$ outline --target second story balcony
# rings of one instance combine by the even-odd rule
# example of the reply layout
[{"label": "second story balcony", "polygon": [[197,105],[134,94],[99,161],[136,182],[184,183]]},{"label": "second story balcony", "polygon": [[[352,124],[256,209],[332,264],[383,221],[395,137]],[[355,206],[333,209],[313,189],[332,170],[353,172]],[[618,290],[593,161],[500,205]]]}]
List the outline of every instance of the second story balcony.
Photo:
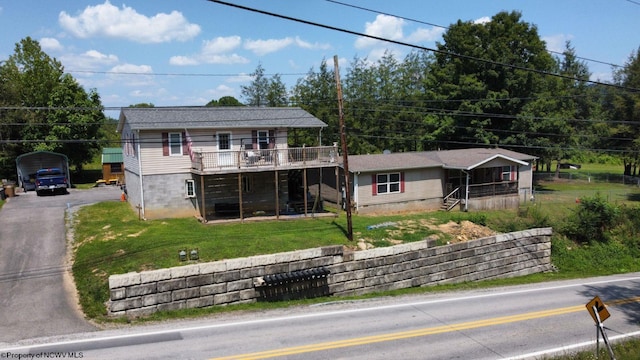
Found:
[{"label": "second story balcony", "polygon": [[329,167],[337,166],[339,159],[337,146],[322,146],[318,147],[308,147],[277,149],[256,149],[232,150],[209,152],[195,152],[194,161],[192,161],[192,172],[201,175],[225,173],[248,172],[310,168]]}]

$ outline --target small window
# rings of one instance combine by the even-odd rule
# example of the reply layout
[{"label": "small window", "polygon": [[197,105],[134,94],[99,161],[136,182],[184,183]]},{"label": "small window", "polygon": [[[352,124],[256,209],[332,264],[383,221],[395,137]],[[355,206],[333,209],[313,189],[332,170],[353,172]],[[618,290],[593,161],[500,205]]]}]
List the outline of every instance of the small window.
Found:
[{"label": "small window", "polygon": [[187,179],[186,181],[185,179],[185,197],[189,198],[193,198],[196,196],[195,191],[195,181],[191,179]]},{"label": "small window", "polygon": [[112,163],[111,166],[111,172],[114,173],[121,173],[122,171],[122,164],[120,163]]},{"label": "small window", "polygon": [[182,137],[181,133],[170,133],[169,136],[169,142],[170,156],[182,156],[183,152],[182,147]]},{"label": "small window", "polygon": [[218,149],[221,150],[230,150],[231,148],[231,135],[228,133],[219,133],[217,134],[218,140]]},{"label": "small window", "polygon": [[401,178],[400,173],[390,173],[386,174],[377,174],[376,180],[377,190],[377,194],[393,193],[397,193],[401,192]]},{"label": "small window", "polygon": [[511,181],[511,167],[509,166],[503,166],[502,169],[502,181]]}]

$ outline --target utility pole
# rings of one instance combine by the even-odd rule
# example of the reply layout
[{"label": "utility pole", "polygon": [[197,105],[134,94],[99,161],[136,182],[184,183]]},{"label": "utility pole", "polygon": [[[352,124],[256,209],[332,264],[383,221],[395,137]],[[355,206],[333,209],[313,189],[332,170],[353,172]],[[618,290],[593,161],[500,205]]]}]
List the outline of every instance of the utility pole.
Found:
[{"label": "utility pole", "polygon": [[347,236],[350,241],[353,241],[352,217],[351,206],[351,200],[348,161],[348,154],[346,134],[346,126],[344,121],[343,104],[343,100],[339,70],[338,56],[334,54],[334,66],[338,100],[340,133],[341,141],[341,148],[343,155],[344,182],[345,192],[345,208],[347,219]]}]

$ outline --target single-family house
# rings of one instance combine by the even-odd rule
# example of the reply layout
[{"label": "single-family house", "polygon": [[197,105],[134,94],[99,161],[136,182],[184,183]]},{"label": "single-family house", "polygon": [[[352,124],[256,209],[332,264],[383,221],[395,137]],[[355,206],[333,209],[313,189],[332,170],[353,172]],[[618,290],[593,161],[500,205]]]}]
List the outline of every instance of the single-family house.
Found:
[{"label": "single-family house", "polygon": [[102,179],[106,182],[112,184],[124,184],[124,166],[123,159],[122,148],[103,148],[102,153],[101,159],[102,165]]},{"label": "single-family house", "polygon": [[537,157],[500,148],[470,148],[466,149],[348,156],[348,163],[351,176],[352,206],[359,213],[432,210],[439,209],[450,210],[459,205],[462,210],[475,210],[517,208],[521,201],[527,201],[532,195],[532,163]]},{"label": "single-family house", "polygon": [[298,200],[305,205],[297,209],[305,214],[308,208],[306,172],[327,167],[337,168],[338,160],[337,146],[311,146],[289,147],[287,139],[290,129],[317,129],[319,138],[325,123],[300,108],[284,107],[157,107],[153,108],[122,108],[117,129],[121,134],[127,198],[130,204],[139,210],[142,217],[149,219],[157,218],[197,216],[205,221],[231,217],[240,219],[255,215],[268,215],[277,216],[294,211],[292,204]]}]

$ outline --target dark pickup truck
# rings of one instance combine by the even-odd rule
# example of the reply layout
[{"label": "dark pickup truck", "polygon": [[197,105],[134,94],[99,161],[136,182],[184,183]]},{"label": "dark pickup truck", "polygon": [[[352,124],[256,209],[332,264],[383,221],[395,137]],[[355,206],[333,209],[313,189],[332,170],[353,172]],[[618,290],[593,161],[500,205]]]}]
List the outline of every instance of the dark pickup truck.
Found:
[{"label": "dark pickup truck", "polygon": [[35,175],[35,189],[38,196],[42,195],[46,193],[58,193],[66,194],[68,187],[68,182],[66,176],[63,171],[59,168],[47,168],[38,170]]}]

